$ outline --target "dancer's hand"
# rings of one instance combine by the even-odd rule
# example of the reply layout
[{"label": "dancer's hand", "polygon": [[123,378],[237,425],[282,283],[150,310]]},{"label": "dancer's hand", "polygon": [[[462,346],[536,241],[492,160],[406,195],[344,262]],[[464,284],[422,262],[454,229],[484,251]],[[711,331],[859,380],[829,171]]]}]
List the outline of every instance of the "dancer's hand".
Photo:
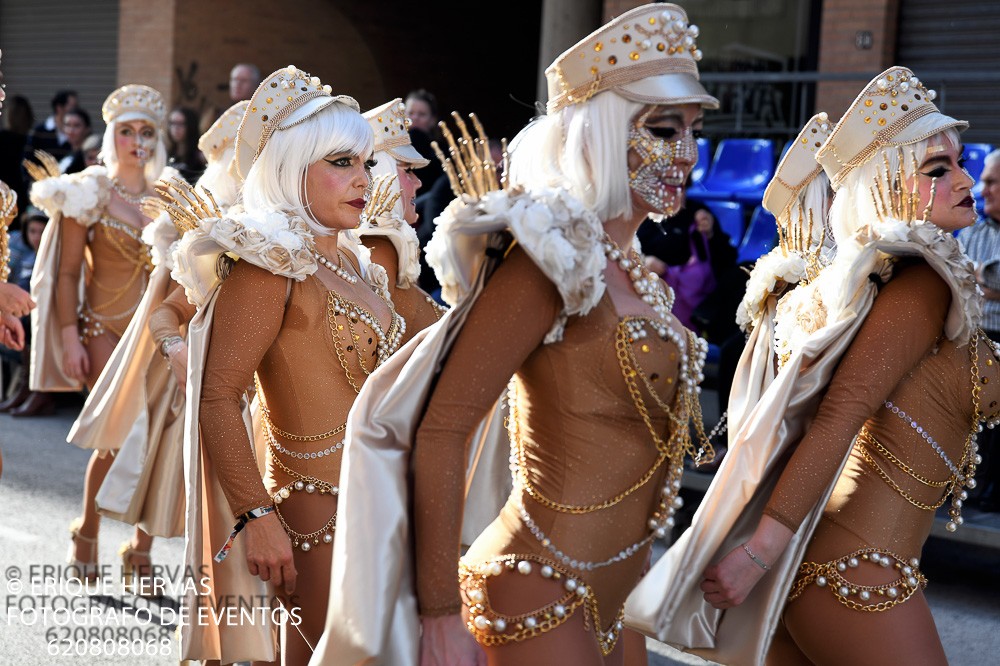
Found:
[{"label": "dancer's hand", "polygon": [[0,311],[6,314],[10,314],[16,317],[27,316],[36,305],[29,293],[15,284],[7,283],[0,283]]},{"label": "dancer's hand", "polygon": [[248,522],[244,528],[247,564],[250,573],[272,583],[275,587],[284,589],[286,595],[291,596],[295,590],[297,574],[293,561],[291,541],[274,512]]},{"label": "dancer's hand", "polygon": [[746,598],[760,579],[769,572],[758,562],[766,564],[769,569],[778,561],[794,534],[789,528],[765,513],[754,534],[746,545],[759,561],[755,561],[741,544],[728,553],[723,559],[705,570],[700,588],[703,592],[705,600],[717,609],[725,609],[741,604]]},{"label": "dancer's hand", "polygon": [[182,341],[173,343],[168,349],[168,356],[169,364],[179,387],[182,392],[185,390],[187,369],[188,349],[185,342]]},{"label": "dancer's hand", "polygon": [[485,654],[470,634],[459,614],[421,618],[422,628],[420,654],[420,666],[485,666],[486,662]]},{"label": "dancer's hand", "polygon": [[726,609],[742,603],[759,580],[767,572],[751,559],[741,545],[731,551],[721,561],[705,570],[700,588],[703,592],[705,600],[717,609]]},{"label": "dancer's hand", "polygon": [[0,316],[0,343],[12,350],[19,351],[24,348],[25,334],[22,323],[19,318],[9,314],[4,314]]},{"label": "dancer's hand", "polygon": [[62,364],[64,373],[70,378],[81,382],[85,382],[90,371],[90,362],[85,348],[80,341],[76,325],[63,327],[62,332],[63,353]]}]

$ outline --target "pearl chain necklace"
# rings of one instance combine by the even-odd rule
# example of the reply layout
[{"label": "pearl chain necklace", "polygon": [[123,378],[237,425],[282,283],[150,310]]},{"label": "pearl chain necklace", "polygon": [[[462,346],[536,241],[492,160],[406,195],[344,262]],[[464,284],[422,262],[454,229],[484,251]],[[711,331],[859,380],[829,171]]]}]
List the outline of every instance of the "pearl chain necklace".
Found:
[{"label": "pearl chain necklace", "polygon": [[338,249],[338,258],[340,261],[340,265],[335,265],[327,258],[317,251],[313,251],[313,255],[317,262],[325,267],[342,279],[352,285],[357,283],[357,277],[353,275],[343,268],[343,262]]},{"label": "pearl chain necklace", "polygon": [[[651,306],[659,319],[665,322],[669,318],[674,299],[673,291],[668,287],[656,276],[646,269],[638,253],[633,249],[627,254],[605,233],[603,240],[603,249],[608,259],[617,263],[621,270],[627,274],[632,282],[633,288],[643,301]],[[665,334],[666,327],[658,323],[657,328],[662,328],[661,335]]]},{"label": "pearl chain necklace", "polygon": [[117,177],[112,179],[112,187],[119,197],[128,203],[139,207],[149,196],[143,191],[138,194],[134,194],[128,191],[120,182]]}]

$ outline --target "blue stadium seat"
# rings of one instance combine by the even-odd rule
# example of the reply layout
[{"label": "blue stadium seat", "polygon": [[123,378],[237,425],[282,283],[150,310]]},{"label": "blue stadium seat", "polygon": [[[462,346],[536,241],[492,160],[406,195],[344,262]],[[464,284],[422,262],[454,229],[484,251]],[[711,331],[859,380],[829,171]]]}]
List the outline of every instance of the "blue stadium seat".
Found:
[{"label": "blue stadium seat", "polygon": [[692,171],[690,177],[692,186],[699,185],[708,171],[712,159],[711,150],[711,141],[706,138],[697,138],[698,156],[698,162]]},{"label": "blue stadium seat", "polygon": [[760,203],[766,186],[773,176],[775,168],[773,141],[765,139],[727,139],[720,142],[709,171],[704,178],[697,193],[691,192],[697,197],[708,200],[727,200],[756,205]]},{"label": "blue stadium seat", "polygon": [[776,221],[774,217],[760,205],[754,211],[751,217],[748,229],[738,249],[737,263],[752,263],[775,247],[778,240]]},{"label": "blue stadium seat", "polygon": [[708,200],[703,203],[711,210],[718,220],[720,226],[730,237],[730,242],[734,247],[738,247],[742,240],[744,233],[744,216],[741,204],[735,202],[712,200]]},{"label": "blue stadium seat", "polygon": [[993,145],[986,143],[970,143],[964,145],[964,150],[963,155],[966,161],[965,168],[973,179],[978,183],[981,174],[984,167],[985,156],[993,150]]}]

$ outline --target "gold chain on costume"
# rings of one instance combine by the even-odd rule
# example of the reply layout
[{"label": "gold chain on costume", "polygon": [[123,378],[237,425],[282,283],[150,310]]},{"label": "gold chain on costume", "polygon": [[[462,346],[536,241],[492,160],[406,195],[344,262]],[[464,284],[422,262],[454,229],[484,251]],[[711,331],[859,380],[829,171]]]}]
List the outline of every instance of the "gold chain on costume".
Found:
[{"label": "gold chain on costume", "polygon": [[[615,621],[607,631],[603,631],[596,597],[584,582],[565,572],[556,562],[537,555],[503,555],[474,566],[460,562],[459,575],[463,601],[469,611],[468,630],[481,645],[489,647],[527,640],[552,630],[566,622],[580,607],[584,607],[586,626],[591,624],[604,657],[613,651],[623,627],[624,609],[620,607]],[[487,580],[492,576],[498,576],[506,571],[528,576],[537,570],[543,579],[562,581],[566,592],[562,597],[538,609],[517,615],[500,614],[489,603]]]},{"label": "gold chain on costume", "polygon": [[[130,317],[138,308],[146,285],[144,284],[135,302],[124,311],[112,314],[108,313],[109,308],[120,302],[133,288],[137,281],[147,276],[153,269],[150,248],[142,241],[140,233],[132,226],[105,215],[97,222],[107,230],[104,236],[112,248],[127,262],[133,266],[133,271],[122,287],[109,286],[92,277],[91,282],[96,288],[110,294],[110,299],[96,307],[92,305],[85,299],[81,305],[80,322],[80,339],[85,345],[92,338],[102,335],[107,329],[104,323],[119,321]],[[127,248],[115,231],[140,244],[137,250]],[[119,335],[124,332],[115,330]]]},{"label": "gold chain on costume", "polygon": [[[856,449],[862,459],[882,478],[885,483],[910,504],[922,510],[932,511],[942,506],[952,495],[952,505],[949,509],[950,520],[945,529],[953,532],[962,524],[961,509],[967,494],[960,486],[974,487],[974,480],[978,458],[975,440],[984,416],[981,411],[980,398],[981,389],[980,384],[978,348],[981,330],[977,329],[969,343],[970,367],[972,383],[972,423],[964,443],[962,456],[957,467],[952,464],[927,432],[923,432],[922,438],[933,446],[949,468],[951,474],[945,481],[933,481],[919,474],[908,465],[894,455],[864,426],[859,433],[856,442]],[[925,486],[945,489],[940,500],[932,504],[920,502],[903,489],[877,462],[869,449],[869,443],[887,460],[903,472]],[[918,424],[897,406],[887,402],[885,406],[916,428]]]},{"label": "gold chain on costume", "polygon": [[[919,571],[919,560],[912,558],[908,563],[902,558],[888,551],[871,547],[860,549],[846,556],[824,563],[804,562],[800,565],[797,578],[788,597],[789,603],[801,595],[809,584],[829,588],[839,602],[845,606],[854,610],[869,612],[879,612],[887,610],[908,600],[914,593],[927,585],[926,577]],[[849,569],[856,568],[865,562],[887,568],[891,565],[900,573],[900,578],[888,584],[869,586],[852,583],[841,574]]]},{"label": "gold chain on costume", "polygon": [[[340,331],[344,328],[336,322],[336,317],[341,314],[346,320],[350,339],[347,346],[347,352],[355,351],[362,373],[369,375],[399,348],[405,328],[405,322],[383,295],[374,290],[388,307],[391,319],[388,331],[383,331],[377,318],[366,309],[359,305],[344,298],[332,290],[328,290],[327,318],[337,358],[346,375],[348,382],[357,394],[361,389],[348,366],[345,352],[342,344]],[[374,366],[371,370],[365,365],[359,345],[360,337],[353,326],[362,321],[372,330],[377,341],[377,358]]]}]

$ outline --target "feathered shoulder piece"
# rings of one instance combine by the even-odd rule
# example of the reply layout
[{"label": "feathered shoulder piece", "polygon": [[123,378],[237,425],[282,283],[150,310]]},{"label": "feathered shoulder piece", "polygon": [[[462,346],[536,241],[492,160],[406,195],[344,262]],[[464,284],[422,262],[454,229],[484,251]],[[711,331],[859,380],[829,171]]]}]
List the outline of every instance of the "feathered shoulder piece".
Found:
[{"label": "feathered shoulder piece", "polygon": [[38,162],[25,160],[24,165],[29,175],[35,181],[30,188],[30,198],[33,204],[42,210],[50,217],[57,214],[73,218],[85,226],[90,226],[100,219],[110,199],[112,184],[106,168],[102,166],[92,166],[76,174],[61,175],[57,163],[51,155],[42,151],[36,151],[35,156]]},{"label": "feathered shoulder piece", "polygon": [[495,163],[490,157],[487,139],[477,119],[471,116],[479,137],[473,138],[459,116],[453,113],[462,135],[456,140],[441,122],[451,152],[447,159],[434,144],[457,197],[436,220],[436,230],[426,249],[427,262],[436,272],[445,300],[453,306],[470,291],[488,248],[496,246],[496,237],[504,233],[511,235],[559,290],[564,304],[562,315],[545,342],[560,340],[567,316],[587,313],[598,303],[604,291],[603,271],[606,261],[602,245],[603,227],[597,216],[562,188],[546,188],[528,191],[509,187],[497,180]]},{"label": "feathered shoulder piece", "polygon": [[406,221],[393,212],[400,197],[398,189],[393,193],[393,185],[397,178],[395,174],[386,174],[375,179],[372,184],[371,192],[362,215],[362,224],[354,233],[358,238],[371,237],[384,237],[392,243],[398,257],[397,287],[407,288],[416,283],[420,273],[420,247],[416,232]]},{"label": "feathered shoulder piece", "polygon": [[245,260],[274,274],[302,281],[317,270],[312,232],[300,217],[276,211],[252,215],[236,205],[223,214],[209,193],[203,196],[184,182],[176,180],[157,190],[167,199],[164,208],[179,231],[183,234],[173,254],[174,268],[171,275],[185,290],[191,303],[201,305],[221,280],[219,268],[221,256],[226,255],[233,259]]}]

